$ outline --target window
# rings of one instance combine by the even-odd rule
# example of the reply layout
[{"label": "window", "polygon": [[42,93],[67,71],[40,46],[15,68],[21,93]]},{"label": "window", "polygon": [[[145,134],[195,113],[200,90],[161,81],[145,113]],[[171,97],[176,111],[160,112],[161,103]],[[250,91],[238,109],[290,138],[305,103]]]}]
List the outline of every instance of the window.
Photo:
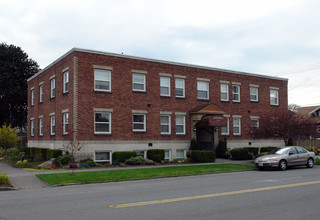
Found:
[{"label": "window", "polygon": [[111,112],[95,112],[95,125],[94,132],[97,134],[101,133],[102,134],[111,134]]},{"label": "window", "polygon": [[133,131],[146,131],[146,114],[133,114]]},{"label": "window", "polygon": [[318,124],[317,127],[317,131],[320,132],[320,124]]},{"label": "window", "polygon": [[137,91],[144,92],[146,91],[145,80],[145,74],[143,74],[133,73],[133,91]]},{"label": "window", "polygon": [[171,150],[165,150],[165,158],[163,159],[168,160],[170,161],[171,159]]},{"label": "window", "polygon": [[183,115],[176,115],[176,134],[179,135],[184,135],[185,133],[185,116]]},{"label": "window", "polygon": [[233,102],[240,102],[240,85],[232,85],[233,100]]},{"label": "window", "polygon": [[209,99],[209,82],[203,81],[197,81],[197,95],[198,99]]},{"label": "window", "polygon": [[175,96],[178,98],[184,98],[185,96],[185,79],[179,78],[175,78]]},{"label": "window", "polygon": [[63,114],[63,134],[68,134],[68,122],[69,114],[70,113],[66,112],[64,113]]},{"label": "window", "polygon": [[34,89],[32,89],[31,92],[31,106],[34,106]]},{"label": "window", "polygon": [[30,122],[30,132],[31,136],[34,136],[34,119],[31,119]]},{"label": "window", "polygon": [[97,162],[111,162],[111,152],[106,152],[103,151],[99,152],[95,152],[94,157],[94,161]]},{"label": "window", "polygon": [[94,80],[95,87],[95,91],[104,91],[111,92],[111,71],[109,70],[98,69],[94,69],[94,76],[95,82]]},{"label": "window", "polygon": [[50,95],[51,93],[50,97],[53,98],[55,97],[55,78],[53,78],[50,80],[51,88],[51,92]]},{"label": "window", "polygon": [[221,127],[221,135],[229,135],[229,116],[227,119],[227,126],[225,126]]},{"label": "window", "polygon": [[221,101],[229,101],[229,85],[224,83],[223,83],[221,84],[220,85],[221,97]]},{"label": "window", "polygon": [[170,96],[170,77],[162,77],[164,76],[160,77],[160,95],[163,96]]},{"label": "window", "polygon": [[250,101],[252,101],[257,102],[258,100],[258,87],[250,87]]},{"label": "window", "polygon": [[67,93],[69,90],[69,72],[67,71],[63,73],[63,93]]},{"label": "window", "polygon": [[169,115],[162,115],[160,116],[161,130],[161,134],[171,134],[171,116]]},{"label": "window", "polygon": [[39,86],[39,102],[42,103],[43,101],[43,84]]},{"label": "window", "polygon": [[233,118],[233,135],[241,135],[241,118]]},{"label": "window", "polygon": [[146,158],[147,157],[147,153],[146,152],[148,151],[142,150],[134,150],[137,152],[137,156],[142,156],[140,157]]},{"label": "window", "polygon": [[50,118],[50,135],[55,135],[55,115],[51,115]]},{"label": "window", "polygon": [[276,89],[270,89],[270,104],[273,105],[279,105],[279,103],[278,90]]},{"label": "window", "polygon": [[185,158],[186,152],[186,150],[176,150],[176,157],[177,159],[181,158]]},{"label": "window", "polygon": [[257,117],[250,117],[251,124],[251,128],[258,128],[259,126],[259,118]]},{"label": "window", "polygon": [[43,134],[43,117],[39,117],[39,136],[42,136]]}]

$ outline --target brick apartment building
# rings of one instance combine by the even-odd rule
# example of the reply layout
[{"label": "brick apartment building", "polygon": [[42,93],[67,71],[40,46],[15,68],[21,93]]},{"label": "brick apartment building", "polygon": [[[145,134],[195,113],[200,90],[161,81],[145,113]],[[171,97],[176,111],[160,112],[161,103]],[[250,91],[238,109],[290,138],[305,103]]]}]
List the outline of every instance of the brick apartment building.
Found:
[{"label": "brick apartment building", "polygon": [[285,145],[281,139],[256,140],[251,137],[249,129],[253,126],[259,126],[259,117],[268,111],[276,111],[287,110],[287,79],[213,68],[117,54],[108,53],[74,48],[32,77],[28,81],[28,147],[60,148],[71,140],[78,140],[85,144],[81,151],[81,157],[90,157],[98,161],[111,161],[111,152],[118,151],[135,150],[140,155],[146,155],[146,149],[166,149],[166,159],[183,158],[189,147],[191,138],[195,138],[210,150],[216,147],[220,138],[227,137],[228,148],[248,146],[280,146]]}]

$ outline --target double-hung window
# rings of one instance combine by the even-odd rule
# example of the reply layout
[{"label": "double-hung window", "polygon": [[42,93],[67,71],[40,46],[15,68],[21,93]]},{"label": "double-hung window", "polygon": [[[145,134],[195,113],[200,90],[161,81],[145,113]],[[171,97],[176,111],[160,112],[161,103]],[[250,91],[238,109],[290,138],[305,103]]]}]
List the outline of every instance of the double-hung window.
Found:
[{"label": "double-hung window", "polygon": [[111,70],[101,69],[94,69],[94,81],[95,91],[102,91],[111,92]]},{"label": "double-hung window", "polygon": [[30,121],[30,135],[33,136],[34,136],[34,121],[33,117]]},{"label": "double-hung window", "polygon": [[105,111],[107,112],[95,112],[95,122],[94,120],[95,125],[94,130],[95,134],[111,134],[111,114],[110,110],[109,112]]},{"label": "double-hung window", "polygon": [[234,116],[233,119],[233,135],[241,135],[241,117]]},{"label": "double-hung window", "polygon": [[182,149],[183,150],[179,149],[177,150],[176,151],[176,158],[178,159],[187,157],[186,156],[186,150]]},{"label": "double-hung window", "polygon": [[55,91],[56,87],[55,78],[52,78],[50,81],[51,88],[50,97],[53,98],[55,97]]},{"label": "double-hung window", "polygon": [[133,87],[133,91],[144,92],[146,91],[146,75],[144,74],[137,73],[133,73],[132,77]]},{"label": "double-hung window", "polygon": [[258,86],[250,86],[250,101],[254,102],[258,102]]},{"label": "double-hung window", "polygon": [[68,134],[69,117],[69,113],[67,112],[63,112],[63,134]]},{"label": "double-hung window", "polygon": [[112,158],[112,153],[108,151],[96,151],[94,154],[94,161],[97,162],[111,162]]},{"label": "double-hung window", "polygon": [[55,135],[55,116],[56,115],[52,114],[50,116],[50,135]]},{"label": "double-hung window", "polygon": [[271,88],[270,91],[270,104],[273,105],[279,105],[279,91],[280,90]]},{"label": "double-hung window", "polygon": [[209,81],[204,81],[198,80],[197,83],[197,95],[198,99],[202,99],[207,100],[209,99]]},{"label": "double-hung window", "polygon": [[137,113],[133,113],[133,131],[144,132],[146,131],[146,114]]},{"label": "double-hung window", "polygon": [[43,101],[43,83],[39,85],[39,102],[42,103]]},{"label": "double-hung window", "polygon": [[65,71],[63,74],[63,93],[67,93],[69,90],[69,71]]},{"label": "double-hung window", "polygon": [[240,85],[232,85],[232,92],[233,98],[233,102],[240,102]]},{"label": "double-hung window", "polygon": [[185,115],[177,115],[176,113],[176,134],[179,135],[184,135],[186,134],[185,123]]},{"label": "double-hung window", "polygon": [[225,118],[227,118],[227,125],[226,126],[222,126],[221,129],[221,135],[229,135],[229,123],[230,119],[229,121],[229,116]]},{"label": "double-hung window", "polygon": [[161,130],[161,134],[162,134],[166,135],[171,134],[171,116],[169,115],[162,115],[160,116]]},{"label": "double-hung window", "polygon": [[221,83],[220,86],[221,97],[221,101],[229,101],[229,84],[225,83]]},{"label": "double-hung window", "polygon": [[40,116],[39,119],[39,136],[43,136],[43,116]]},{"label": "double-hung window", "polygon": [[175,78],[175,94],[176,98],[184,98],[185,96],[185,79],[181,78]]},{"label": "double-hung window", "polygon": [[253,116],[251,116],[250,119],[251,128],[258,128],[259,126],[259,117]]},{"label": "double-hung window", "polygon": [[31,89],[31,106],[34,106],[34,97],[35,99],[34,93],[34,89]]},{"label": "double-hung window", "polygon": [[162,76],[160,78],[160,95],[163,96],[170,96],[170,77]]}]

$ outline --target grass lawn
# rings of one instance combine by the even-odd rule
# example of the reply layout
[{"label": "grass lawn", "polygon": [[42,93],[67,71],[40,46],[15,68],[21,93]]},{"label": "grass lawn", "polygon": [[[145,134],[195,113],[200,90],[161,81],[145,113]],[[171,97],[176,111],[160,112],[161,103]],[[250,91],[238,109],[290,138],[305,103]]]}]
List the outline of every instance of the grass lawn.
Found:
[{"label": "grass lawn", "polygon": [[253,169],[256,167],[252,165],[226,164],[214,164],[212,165],[201,165],[179,166],[168,167],[150,168],[131,169],[119,170],[112,170],[80,172],[75,171],[73,176],[71,171],[67,173],[41,174],[37,174],[36,176],[51,185],[62,185],[72,183],[84,183],[107,182],[133,180],[166,177],[177,176],[192,175],[212,173],[219,172],[223,172],[243,170]]}]

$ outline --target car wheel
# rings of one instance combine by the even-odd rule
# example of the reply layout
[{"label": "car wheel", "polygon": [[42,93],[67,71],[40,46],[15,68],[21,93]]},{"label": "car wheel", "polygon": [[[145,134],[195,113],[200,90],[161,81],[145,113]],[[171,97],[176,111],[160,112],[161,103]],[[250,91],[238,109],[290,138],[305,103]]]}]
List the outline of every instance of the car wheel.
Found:
[{"label": "car wheel", "polygon": [[283,171],[286,170],[287,166],[287,162],[285,160],[281,160],[279,163],[279,169]]},{"label": "car wheel", "polygon": [[307,165],[305,165],[309,168],[312,168],[314,166],[314,162],[312,158],[309,158],[307,162]]}]

